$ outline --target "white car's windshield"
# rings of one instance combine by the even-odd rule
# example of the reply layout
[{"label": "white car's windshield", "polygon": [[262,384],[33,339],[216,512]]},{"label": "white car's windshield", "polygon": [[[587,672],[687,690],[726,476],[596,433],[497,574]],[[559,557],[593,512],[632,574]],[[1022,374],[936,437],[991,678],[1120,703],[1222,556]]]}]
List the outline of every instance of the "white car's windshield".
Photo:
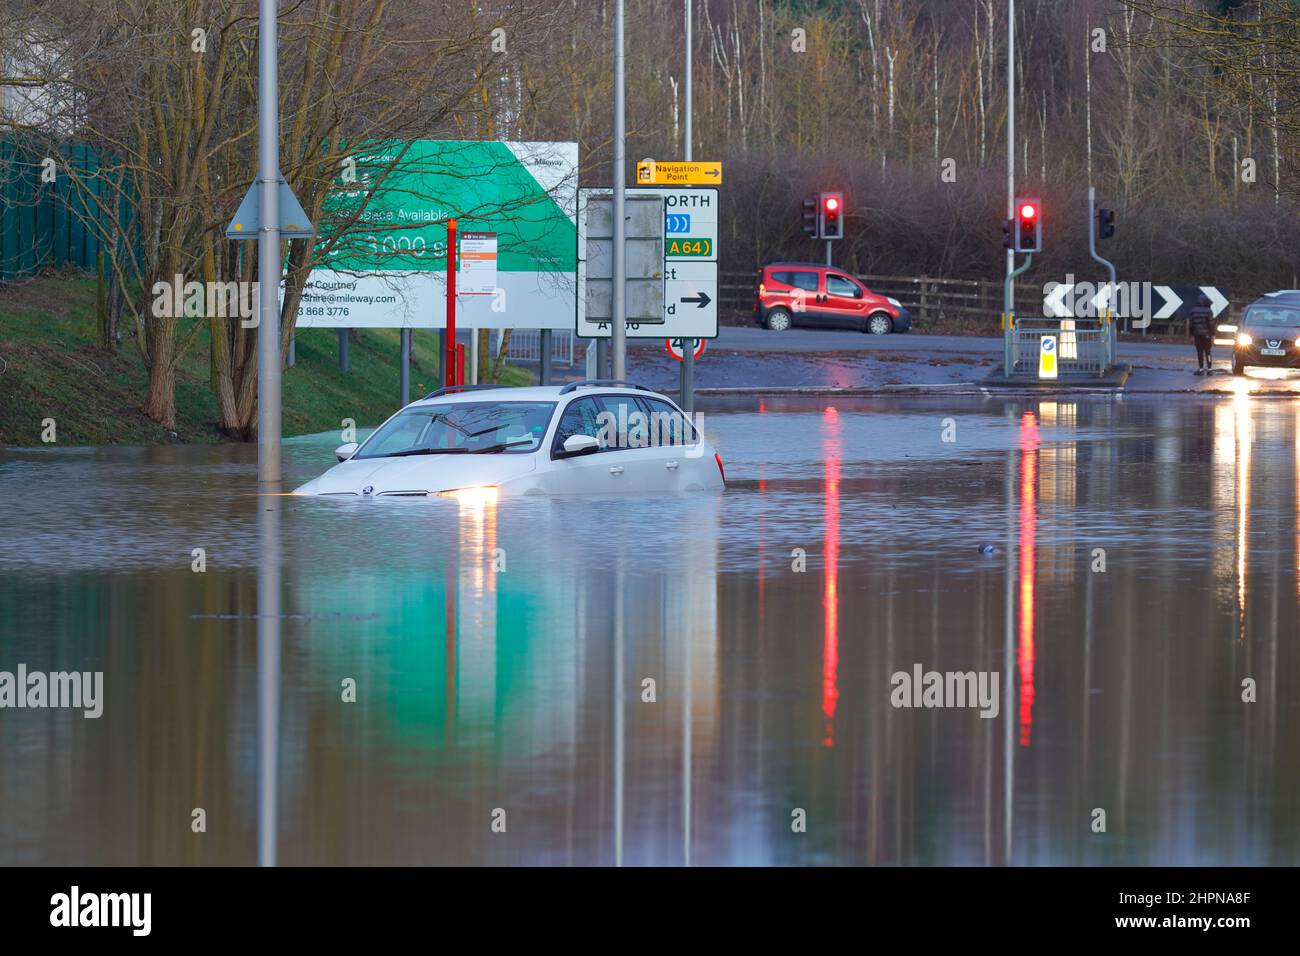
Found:
[{"label": "white car's windshield", "polygon": [[556,404],[543,402],[467,402],[415,407],[404,410],[375,431],[352,459],[364,459],[410,455],[455,454],[528,453],[538,449]]}]

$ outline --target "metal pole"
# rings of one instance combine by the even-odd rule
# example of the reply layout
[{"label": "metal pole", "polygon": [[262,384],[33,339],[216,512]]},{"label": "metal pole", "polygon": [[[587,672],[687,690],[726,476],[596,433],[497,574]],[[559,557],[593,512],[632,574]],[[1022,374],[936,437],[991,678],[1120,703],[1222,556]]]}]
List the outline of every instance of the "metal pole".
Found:
[{"label": "metal pole", "polygon": [[614,83],[613,214],[614,224],[612,278],[612,347],[613,377],[620,380],[626,377],[625,231],[625,186],[626,146],[625,142],[624,27],[624,0],[616,0],[615,14]]},{"label": "metal pole", "polygon": [[287,367],[293,367],[296,363],[296,331],[291,331],[289,344],[285,363]]},{"label": "metal pole", "polygon": [[339,330],[339,366],[341,371],[346,373],[349,369],[349,329],[343,328]]},{"label": "metal pole", "polygon": [[826,265],[829,267],[833,265],[832,260],[832,240],[828,239],[826,241]]},{"label": "metal pole", "polygon": [[[684,79],[684,159],[689,162],[693,157],[693,0],[684,0],[684,24],[685,46]],[[695,344],[693,339],[682,339],[683,359],[680,371],[679,402],[687,415],[694,415],[694,356]]]},{"label": "metal pole", "polygon": [[539,369],[539,385],[547,385],[552,377],[552,358],[551,354],[553,333],[551,329],[542,329],[539,336],[540,342]]},{"label": "metal pole", "polygon": [[[1096,248],[1095,188],[1090,186],[1088,191],[1089,243],[1089,253],[1093,259],[1107,268],[1109,275],[1109,292],[1107,299],[1106,312],[1110,313],[1116,291],[1116,271],[1114,265],[1108,260],[1100,256]],[[1115,361],[1115,338],[1114,325],[1113,320],[1106,323],[1107,327],[1107,350],[1108,364],[1113,366]]]},{"label": "metal pole", "polygon": [[[1015,0],[1008,0],[1007,103],[1007,218],[1010,222],[1015,216],[1015,32]],[[1006,269],[1007,283],[1004,289],[1004,353],[1010,363],[1011,339],[1014,333],[1011,318],[1014,312],[1014,285],[1015,259],[1014,248],[1006,251]]]},{"label": "metal pole", "polygon": [[281,498],[274,493],[258,498],[259,557],[257,586],[257,865],[270,868],[277,864],[278,752],[281,679],[280,675],[281,577],[279,531]]},{"label": "metal pole", "polygon": [[272,483],[281,481],[281,373],[279,303],[278,293],[281,271],[278,211],[278,0],[259,0],[259,161],[260,205],[259,260],[258,391],[258,483]]},{"label": "metal pole", "polygon": [[411,349],[411,330],[403,328],[400,332],[400,399],[401,407],[405,407],[410,402],[410,371]]},{"label": "metal pole", "polygon": [[[1013,365],[1012,350],[1014,315],[1012,310],[1008,309],[1004,316],[1005,329],[1004,336],[1004,374],[1008,376],[1011,374]],[[1004,282],[1004,303],[1009,302],[1014,279],[1029,269],[1032,259],[1032,253],[1026,253],[1022,265],[1008,274]]]},{"label": "metal pole", "polygon": [[447,290],[446,313],[446,328],[444,333],[445,361],[445,377],[443,384],[447,386],[459,384],[456,379],[456,251],[457,220],[453,218],[447,222],[447,269],[446,282]]}]

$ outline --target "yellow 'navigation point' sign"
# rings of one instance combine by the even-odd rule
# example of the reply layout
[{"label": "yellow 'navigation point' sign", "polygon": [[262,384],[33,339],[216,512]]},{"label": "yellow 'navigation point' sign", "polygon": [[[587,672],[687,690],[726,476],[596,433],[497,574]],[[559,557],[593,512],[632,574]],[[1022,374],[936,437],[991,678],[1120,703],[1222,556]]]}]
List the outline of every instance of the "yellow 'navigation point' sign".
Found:
[{"label": "yellow 'navigation point' sign", "polygon": [[717,185],[721,183],[722,175],[722,164],[718,162],[661,162],[653,160],[644,160],[637,163],[636,184],[640,186],[667,185],[677,186],[684,185]]}]

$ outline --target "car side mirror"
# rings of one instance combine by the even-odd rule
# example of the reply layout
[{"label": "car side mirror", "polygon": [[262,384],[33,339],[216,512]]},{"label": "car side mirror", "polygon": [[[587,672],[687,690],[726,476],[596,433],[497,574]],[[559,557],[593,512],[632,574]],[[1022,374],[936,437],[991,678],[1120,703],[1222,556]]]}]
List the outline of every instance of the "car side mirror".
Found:
[{"label": "car side mirror", "polygon": [[349,459],[355,454],[359,447],[359,443],[355,442],[349,442],[338,446],[335,450],[335,455],[340,463]]},{"label": "car side mirror", "polygon": [[581,456],[597,452],[600,447],[600,442],[596,437],[583,434],[575,434],[567,438],[564,442],[559,456],[564,458]]}]

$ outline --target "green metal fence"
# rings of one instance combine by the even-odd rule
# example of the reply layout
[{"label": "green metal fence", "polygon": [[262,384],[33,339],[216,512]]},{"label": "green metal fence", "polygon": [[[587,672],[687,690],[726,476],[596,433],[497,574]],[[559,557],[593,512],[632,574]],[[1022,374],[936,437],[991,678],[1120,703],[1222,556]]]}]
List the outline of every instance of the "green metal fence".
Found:
[{"label": "green metal fence", "polygon": [[[23,143],[0,140],[0,282],[31,275],[43,268],[69,266],[93,270],[100,247],[96,222],[104,222],[104,197],[111,193],[99,173],[99,157],[95,149],[83,143],[65,146],[65,159],[75,176],[66,169],[57,169],[55,182],[46,183],[41,180],[43,154]],[[74,187],[74,178],[83,185]]]}]

